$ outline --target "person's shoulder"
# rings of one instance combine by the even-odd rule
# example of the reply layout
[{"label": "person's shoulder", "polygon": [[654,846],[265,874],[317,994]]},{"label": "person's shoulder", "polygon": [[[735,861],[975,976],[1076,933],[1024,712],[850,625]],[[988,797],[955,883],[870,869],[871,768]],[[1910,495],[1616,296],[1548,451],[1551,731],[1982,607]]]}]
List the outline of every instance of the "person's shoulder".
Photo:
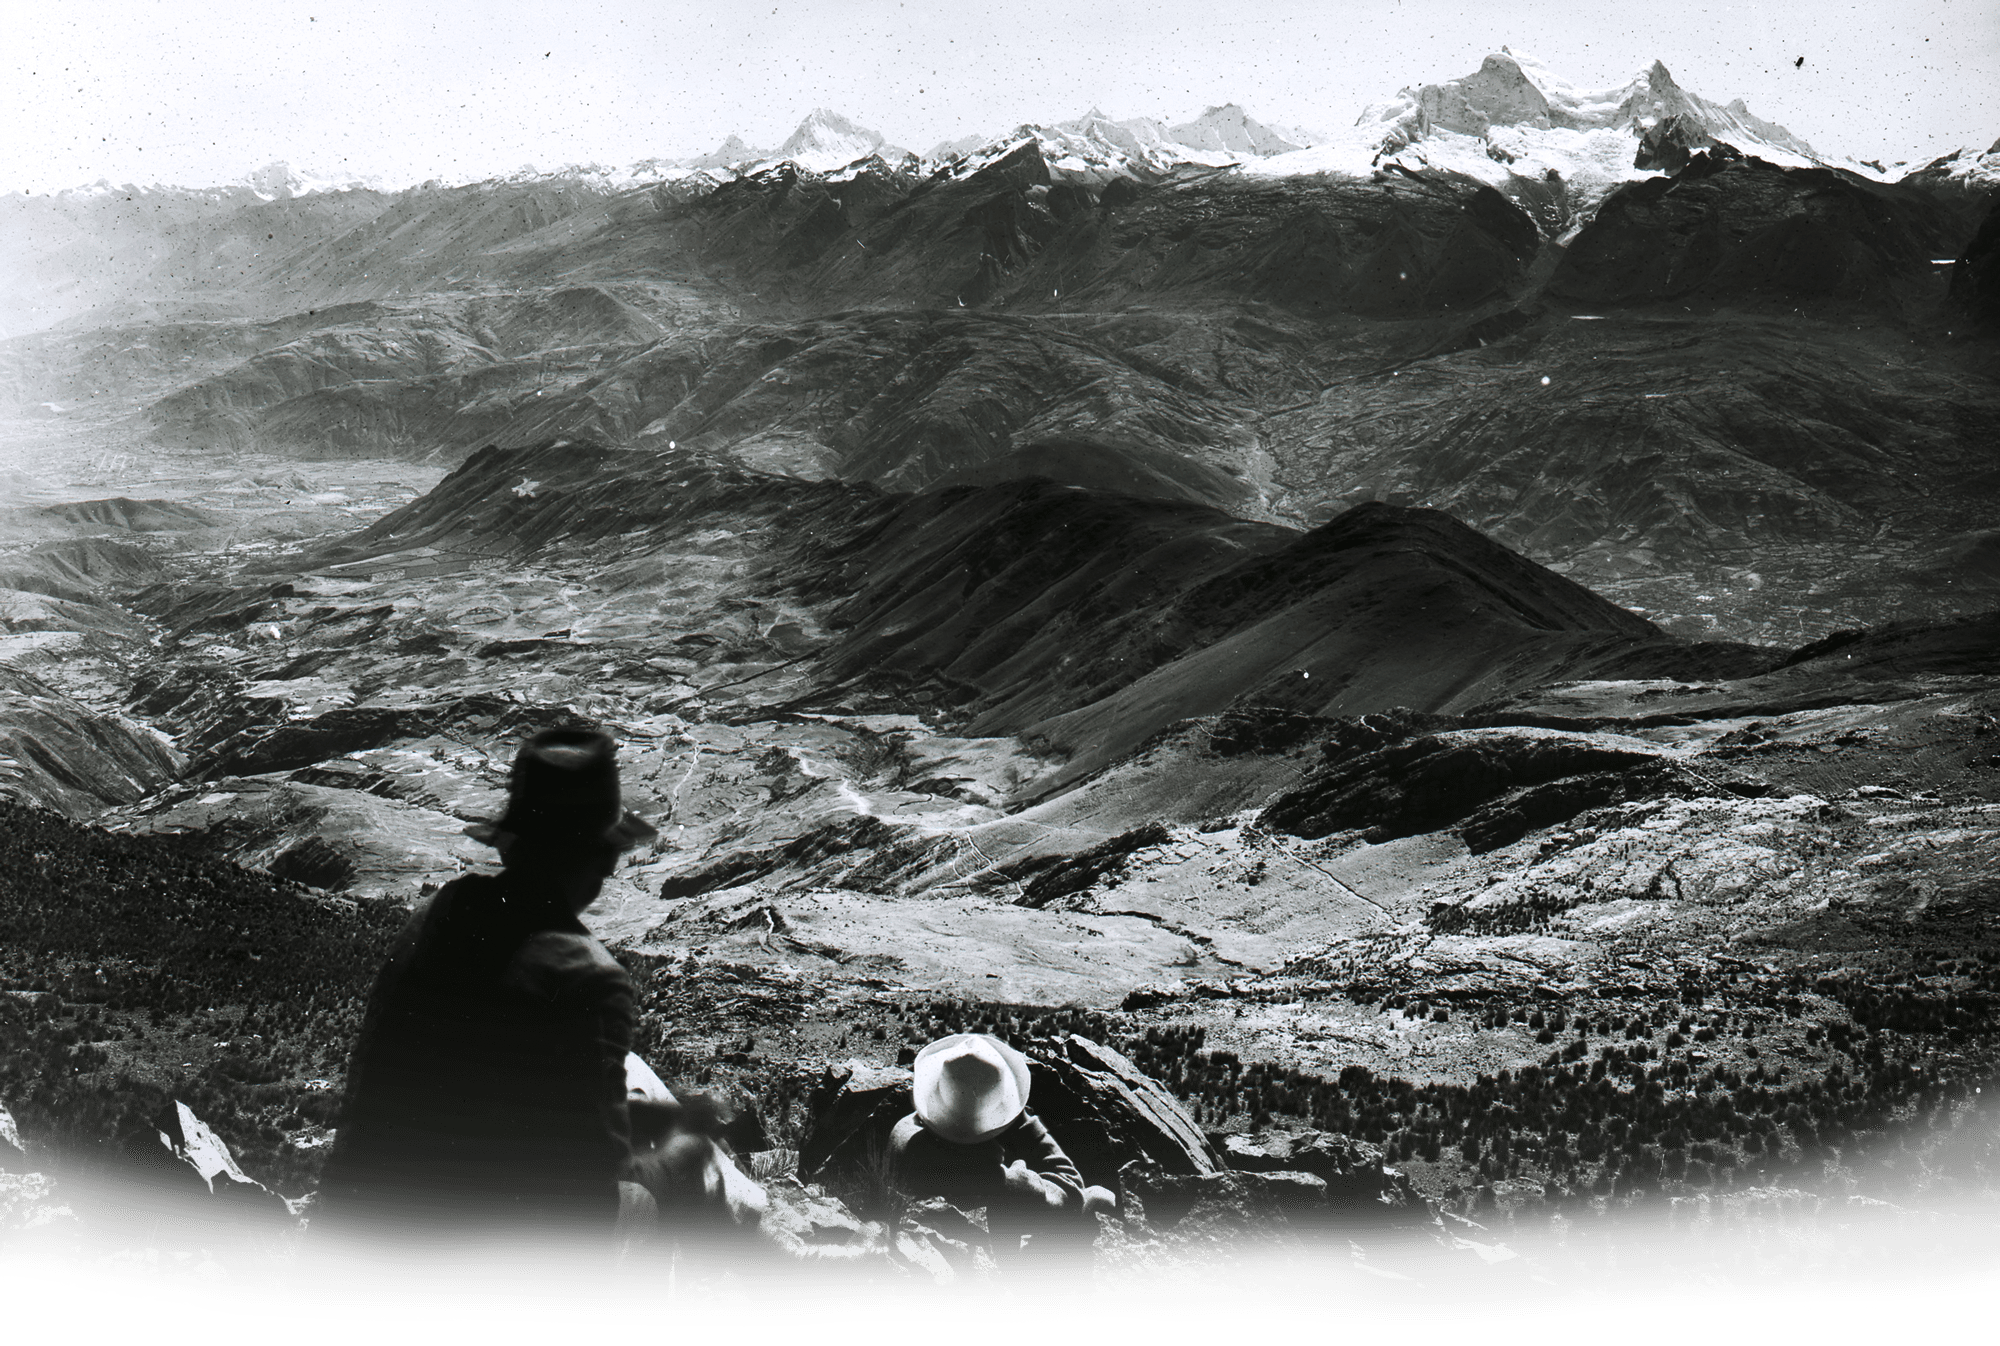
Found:
[{"label": "person's shoulder", "polygon": [[1046,1126],[1034,1113],[1025,1110],[998,1138],[1004,1149],[1012,1153],[1037,1155],[1051,1159],[1067,1159],[1065,1151]]},{"label": "person's shoulder", "polygon": [[408,957],[430,927],[435,917],[450,906],[454,892],[463,880],[462,876],[421,897],[414,903],[392,942],[390,952],[392,962]]},{"label": "person's shoulder", "polygon": [[1022,1112],[1008,1128],[1004,1134],[1011,1138],[1025,1138],[1040,1137],[1049,1135],[1047,1128],[1035,1113],[1024,1108]]},{"label": "person's shoulder", "polygon": [[421,926],[435,914],[441,916],[460,904],[470,901],[477,902],[491,886],[494,876],[475,872],[461,874],[420,898],[412,907],[409,926]]},{"label": "person's shoulder", "polygon": [[535,996],[551,999],[583,998],[596,999],[616,994],[630,995],[632,987],[626,971],[600,942],[589,935],[565,931],[543,931],[528,936],[509,964],[507,982]]},{"label": "person's shoulder", "polygon": [[476,901],[490,883],[492,876],[476,873],[460,874],[419,898],[413,905],[400,933],[401,942],[408,943],[416,939],[435,922],[448,916],[454,908],[467,901]]},{"label": "person's shoulder", "polygon": [[513,961],[515,968],[527,969],[565,981],[602,979],[625,980],[627,974],[622,966],[597,939],[587,934],[560,930],[546,930],[529,935],[523,942]]}]

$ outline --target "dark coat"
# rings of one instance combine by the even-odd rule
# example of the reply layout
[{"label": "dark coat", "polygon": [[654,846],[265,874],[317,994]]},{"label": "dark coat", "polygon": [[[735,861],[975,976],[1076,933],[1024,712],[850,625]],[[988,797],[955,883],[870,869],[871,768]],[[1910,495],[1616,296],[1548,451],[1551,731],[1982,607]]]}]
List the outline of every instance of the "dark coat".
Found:
[{"label": "dark coat", "polygon": [[[1038,1118],[1026,1110],[1013,1124],[995,1138],[969,1145],[949,1141],[926,1129],[914,1113],[900,1120],[890,1137],[891,1182],[906,1195],[918,1198],[939,1197],[965,1210],[984,1206],[992,1253],[1009,1264],[1019,1264],[1023,1258],[1043,1264],[1043,1268],[1088,1272],[1096,1223],[1084,1217],[1082,1174]],[[1039,1196],[1012,1191],[1005,1185],[1004,1170],[1018,1160],[1061,1193],[1061,1206],[1052,1208]]]},{"label": "dark coat", "polygon": [[998,1136],[970,1145],[947,1140],[925,1128],[914,1113],[902,1119],[891,1133],[890,1150],[894,1183],[909,1196],[941,1197],[959,1207],[1022,1206],[1031,1210],[1047,1208],[1036,1200],[1007,1190],[1002,1172],[1017,1160],[1061,1191],[1063,1211],[1081,1214],[1083,1181],[1074,1164],[1034,1113],[1026,1111]]},{"label": "dark coat", "polygon": [[408,1226],[413,1233],[448,1226],[490,1228],[567,1224],[610,1231],[618,1210],[618,1176],[630,1153],[623,1062],[632,1038],[635,993],[623,968],[552,895],[507,873],[455,879],[412,915],[375,984],[348,1070],[341,1118],[321,1186],[322,1219],[338,1228]]}]

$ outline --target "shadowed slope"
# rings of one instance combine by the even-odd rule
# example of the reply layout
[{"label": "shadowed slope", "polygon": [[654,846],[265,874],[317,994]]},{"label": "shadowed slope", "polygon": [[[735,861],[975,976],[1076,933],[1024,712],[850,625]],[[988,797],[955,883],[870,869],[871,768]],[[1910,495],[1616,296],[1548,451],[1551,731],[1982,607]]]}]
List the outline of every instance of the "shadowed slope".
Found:
[{"label": "shadowed slope", "polygon": [[[1134,609],[1107,622],[1075,621],[1043,637],[1002,666],[1015,687],[973,723],[974,732],[1026,731],[1078,754],[1041,788],[1052,788],[1116,760],[1170,723],[1254,702],[1323,717],[1402,707],[1449,712],[1536,683],[1582,675],[1612,657],[1629,661],[1643,646],[1658,646],[1663,659],[1678,647],[1653,626],[1437,512],[1367,504],[1262,556],[1241,559],[1156,606]],[[1045,650],[1032,680],[1023,665]]]},{"label": "shadowed slope", "polygon": [[956,706],[973,734],[1032,734],[1074,754],[1048,789],[1120,758],[1172,723],[1251,703],[1324,717],[1402,706],[1451,712],[1545,682],[1616,666],[1621,677],[1668,671],[1688,661],[1688,649],[1647,622],[1435,511],[1366,504],[1305,535],[1194,505],[1028,479],[888,497],[866,488],[747,472],[689,455],[610,451],[586,444],[549,443],[532,450],[483,450],[428,495],[352,538],[338,559],[409,550],[526,554],[547,544],[619,537],[636,553],[649,529],[746,504],[779,526],[758,544],[769,589],[811,604],[841,636],[817,655],[833,699],[919,685]]},{"label": "shadowed slope", "polygon": [[[744,326],[719,333],[674,335],[620,362],[512,426],[526,440],[568,436],[655,449],[673,444],[764,471],[868,481],[893,489],[921,489],[943,481],[989,481],[1029,474],[1197,501],[1248,513],[1258,509],[1253,453],[1234,409],[1140,360],[1128,361],[1088,338],[1013,317],[953,310],[846,313],[796,324]],[[1059,450],[1077,439],[1090,444],[1081,454]]]},{"label": "shadowed slope", "polygon": [[1674,177],[1649,179],[1614,192],[1564,255],[1548,285],[1551,295],[1578,303],[1617,304],[1696,298],[1708,302],[1737,302],[1760,297],[1791,304],[1806,301],[1841,301],[1895,309],[1927,281],[1931,259],[1953,255],[1963,226],[1934,198],[1915,189],[1883,185],[1834,169],[1785,169],[1720,147],[1692,158]]}]

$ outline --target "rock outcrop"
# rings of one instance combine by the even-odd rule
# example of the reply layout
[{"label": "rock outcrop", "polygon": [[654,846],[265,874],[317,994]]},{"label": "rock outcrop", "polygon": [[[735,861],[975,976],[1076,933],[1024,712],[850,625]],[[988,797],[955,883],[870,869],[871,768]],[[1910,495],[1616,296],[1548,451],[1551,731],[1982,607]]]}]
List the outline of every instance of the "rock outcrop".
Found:
[{"label": "rock outcrop", "polygon": [[1180,1102],[1158,1082],[1143,1074],[1124,1055],[1077,1033],[1030,1050],[1034,1081],[1030,1103],[1076,1162],[1087,1183],[1111,1186],[1126,1163],[1145,1162],[1167,1173],[1199,1176],[1221,1172],[1225,1164]]},{"label": "rock outcrop", "polygon": [[104,1165],[76,1179],[74,1204],[96,1239],[109,1244],[139,1244],[165,1237],[155,1230],[170,1230],[169,1246],[240,1246],[253,1236],[291,1227],[298,1217],[289,1202],[244,1172],[222,1139],[183,1102],[177,1102],[155,1125],[136,1129]]},{"label": "rock outcrop", "polygon": [[32,1171],[14,1118],[4,1105],[0,1105],[0,1172],[20,1174]]},{"label": "rock outcrop", "polygon": [[1263,1174],[1171,1174],[1154,1165],[1136,1161],[1119,1175],[1125,1204],[1098,1238],[1100,1278],[1134,1290],[1193,1292],[1299,1282],[1308,1268],[1309,1252]]},{"label": "rock outcrop", "polygon": [[886,1161],[888,1135],[898,1120],[911,1111],[910,1072],[902,1068],[868,1068],[856,1064],[826,1071],[808,1102],[813,1124],[799,1150],[798,1169],[801,1176],[811,1181],[840,1168],[881,1170]]},{"label": "rock outcrop", "polygon": [[1621,735],[1524,728],[1462,729],[1426,735],[1338,761],[1272,802],[1259,817],[1262,825],[1310,838],[1357,829],[1376,841],[1439,829],[1466,818],[1505,797],[1535,816],[1554,809],[1554,795],[1530,796],[1524,792],[1559,781],[1598,776],[1664,763],[1659,745]]}]

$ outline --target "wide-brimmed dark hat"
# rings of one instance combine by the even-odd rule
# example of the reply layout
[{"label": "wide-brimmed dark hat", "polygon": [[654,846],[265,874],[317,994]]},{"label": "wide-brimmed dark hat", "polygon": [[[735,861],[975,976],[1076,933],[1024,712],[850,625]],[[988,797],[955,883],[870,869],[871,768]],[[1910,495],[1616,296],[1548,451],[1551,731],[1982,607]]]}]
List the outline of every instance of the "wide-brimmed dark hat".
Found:
[{"label": "wide-brimmed dark hat", "polygon": [[466,827],[466,834],[488,844],[499,844],[503,837],[583,844],[603,843],[624,851],[651,841],[658,835],[656,828],[622,806],[613,739],[600,732],[576,729],[553,729],[534,734],[519,750],[512,766],[507,811],[498,821]]}]

